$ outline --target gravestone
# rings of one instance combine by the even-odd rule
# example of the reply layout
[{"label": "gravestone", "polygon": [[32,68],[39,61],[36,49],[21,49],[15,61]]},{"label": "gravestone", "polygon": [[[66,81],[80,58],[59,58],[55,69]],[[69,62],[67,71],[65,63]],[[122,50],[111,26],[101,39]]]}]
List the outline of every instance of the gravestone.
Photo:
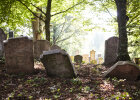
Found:
[{"label": "gravestone", "polygon": [[103,62],[103,58],[102,57],[98,57],[98,64],[102,64]]},{"label": "gravestone", "polygon": [[77,55],[75,56],[74,57],[74,62],[78,63],[76,64],[81,64],[82,62],[83,57],[81,55]]},{"label": "gravestone", "polygon": [[95,51],[93,50],[91,51],[90,52],[90,62],[94,60],[95,60]]},{"label": "gravestone", "polygon": [[10,32],[9,33],[9,38],[14,38],[14,32],[12,31]]},{"label": "gravestone", "polygon": [[119,38],[117,37],[113,37],[109,38],[109,39],[105,41],[105,52],[104,61],[104,65],[108,66],[109,64],[109,66],[114,64],[117,58],[118,52],[118,48]]},{"label": "gravestone", "polygon": [[29,73],[33,72],[34,68],[33,50],[33,41],[28,38],[29,37],[19,37],[17,38],[12,38],[5,41],[4,42],[5,58],[6,66],[5,64],[8,73]]},{"label": "gravestone", "polygon": [[44,52],[42,51],[46,51],[50,50],[50,44],[48,40],[38,40],[34,42],[34,58],[38,58],[36,59],[40,58],[40,55]]},{"label": "gravestone", "polygon": [[83,60],[84,61],[86,62],[84,63],[89,63],[89,55],[88,54],[84,54],[83,56],[82,54]]},{"label": "gravestone", "polygon": [[7,37],[3,30],[0,28],[0,58],[3,57],[4,51],[3,41],[6,40]]},{"label": "gravestone", "polygon": [[68,54],[63,50],[55,49],[56,50],[44,51],[43,53],[40,57],[41,60],[46,70],[48,76],[53,77],[69,78],[77,77],[76,76],[75,70],[74,68],[70,58]]},{"label": "gravestone", "polygon": [[111,77],[111,78],[115,77],[119,79],[124,79],[131,80],[135,81],[133,80],[137,80],[140,75],[140,71],[138,66],[133,63],[129,61],[118,61],[117,63],[112,66],[112,67],[108,69],[106,73],[105,72],[103,76],[106,77]]},{"label": "gravestone", "polygon": [[51,48],[51,50],[58,49],[62,50],[60,49],[62,48],[56,45],[52,45]]}]

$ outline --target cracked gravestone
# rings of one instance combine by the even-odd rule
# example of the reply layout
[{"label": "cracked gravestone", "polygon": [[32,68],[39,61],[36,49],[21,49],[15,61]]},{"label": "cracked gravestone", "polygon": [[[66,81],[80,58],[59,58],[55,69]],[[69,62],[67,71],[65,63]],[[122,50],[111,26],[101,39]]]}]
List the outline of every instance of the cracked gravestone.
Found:
[{"label": "cracked gravestone", "polygon": [[77,64],[81,64],[82,62],[83,57],[80,55],[76,55],[75,57],[74,55],[74,60]]},{"label": "cracked gravestone", "polygon": [[56,50],[44,51],[43,53],[40,57],[41,61],[43,64],[46,70],[48,76],[53,77],[69,78],[71,78],[76,77],[76,73],[74,67],[68,54],[63,50],[55,49]]},{"label": "cracked gravestone", "polygon": [[140,71],[139,67],[135,64],[129,61],[118,61],[118,62],[108,69],[107,72],[105,72],[103,76],[106,77],[111,77],[111,78],[115,77],[119,79],[122,79],[133,80],[133,81],[138,79],[139,75],[140,75]]},{"label": "cracked gravestone", "polygon": [[34,68],[33,50],[33,41],[29,39],[27,38],[29,37],[19,37],[17,38],[11,38],[7,40],[4,42],[5,58],[5,62],[6,66],[5,64],[8,73],[29,73],[33,72]]}]

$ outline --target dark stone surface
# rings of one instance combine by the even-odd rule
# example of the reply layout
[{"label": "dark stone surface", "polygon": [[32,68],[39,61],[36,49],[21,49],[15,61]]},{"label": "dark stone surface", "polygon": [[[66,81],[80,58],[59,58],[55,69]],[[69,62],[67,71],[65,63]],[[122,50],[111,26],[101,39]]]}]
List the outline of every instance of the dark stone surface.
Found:
[{"label": "dark stone surface", "polygon": [[119,38],[117,37],[113,37],[109,38],[109,39],[105,41],[105,48],[104,61],[104,65],[108,66],[109,64],[109,66],[115,64],[116,58],[117,60],[118,52],[118,48]]},{"label": "dark stone surface", "polygon": [[4,45],[3,47],[4,44],[3,43],[4,39],[5,41],[7,37],[3,30],[0,28],[0,58],[3,57],[4,51]]},{"label": "dark stone surface", "polygon": [[76,73],[74,67],[68,54],[63,50],[56,49],[54,50],[46,51],[45,50],[41,56],[41,60],[47,72],[47,75],[51,77],[56,77],[67,78],[71,78],[76,77]]},{"label": "dark stone surface", "polygon": [[8,73],[29,73],[33,72],[34,68],[33,50],[33,41],[29,39],[26,37],[20,37],[18,38],[12,38],[4,42],[5,58],[5,62],[6,66],[5,64]]},{"label": "dark stone surface", "polygon": [[133,80],[137,80],[137,78],[138,78],[140,74],[140,70],[138,66],[131,62],[127,61],[118,61],[117,63],[112,66],[112,67],[108,69],[106,73],[105,72],[103,76],[106,77],[115,77],[121,79],[125,79],[135,81]]},{"label": "dark stone surface", "polygon": [[81,64],[82,62],[83,57],[81,55],[77,55],[75,56],[74,57],[74,62],[78,63],[76,64]]},{"label": "dark stone surface", "polygon": [[46,51],[50,50],[50,42],[47,40],[38,40],[34,42],[34,58],[35,58],[39,59],[41,54],[44,52],[42,51]]}]

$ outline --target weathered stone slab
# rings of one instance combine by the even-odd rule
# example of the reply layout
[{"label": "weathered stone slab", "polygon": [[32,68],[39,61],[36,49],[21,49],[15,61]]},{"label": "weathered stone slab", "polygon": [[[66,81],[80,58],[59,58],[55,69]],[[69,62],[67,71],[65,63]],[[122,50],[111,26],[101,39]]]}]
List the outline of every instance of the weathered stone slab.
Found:
[{"label": "weathered stone slab", "polygon": [[3,41],[6,40],[7,37],[3,30],[0,28],[0,58],[3,57],[4,51]]},{"label": "weathered stone slab", "polygon": [[76,73],[70,58],[68,54],[63,50],[55,49],[56,50],[44,51],[43,53],[40,58],[41,58],[41,60],[47,72],[47,75],[51,77],[56,77],[67,78],[71,78],[76,77]]},{"label": "weathered stone slab", "polygon": [[33,72],[34,68],[33,50],[33,41],[29,39],[27,38],[29,37],[21,37],[17,38],[12,38],[4,42],[5,57],[6,67],[8,73],[29,73]]},{"label": "weathered stone slab", "polygon": [[34,42],[34,58],[38,58],[36,59],[40,58],[40,55],[44,52],[42,51],[46,51],[50,50],[50,42],[46,40],[38,40]]},{"label": "weathered stone slab", "polygon": [[107,77],[115,77],[121,79],[133,80],[137,80],[137,78],[138,78],[140,74],[140,70],[138,66],[131,62],[127,61],[119,61],[115,64],[110,68],[109,68],[107,72],[103,74],[105,75],[102,76]]},{"label": "weathered stone slab", "polygon": [[81,64],[82,62],[83,57],[80,55],[76,55],[75,57],[74,55],[74,60],[77,64]]},{"label": "weathered stone slab", "polygon": [[104,56],[105,54],[104,59],[104,65],[108,65],[106,66],[110,65],[113,65],[115,62],[117,58],[118,52],[118,48],[119,38],[117,37],[113,37],[109,38],[109,39],[105,41],[105,52]]},{"label": "weathered stone slab", "polygon": [[52,45],[51,48],[51,50],[58,49],[62,50],[60,49],[62,48],[56,45]]}]

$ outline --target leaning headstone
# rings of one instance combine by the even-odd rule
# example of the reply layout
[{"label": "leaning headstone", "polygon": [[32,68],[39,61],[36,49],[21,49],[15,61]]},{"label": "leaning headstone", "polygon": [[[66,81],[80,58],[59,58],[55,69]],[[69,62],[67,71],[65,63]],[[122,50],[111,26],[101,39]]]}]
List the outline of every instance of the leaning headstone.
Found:
[{"label": "leaning headstone", "polygon": [[140,70],[138,66],[131,62],[127,61],[118,61],[117,63],[112,66],[112,67],[108,69],[106,73],[105,72],[103,76],[106,77],[111,77],[111,78],[115,77],[119,79],[135,80],[137,80],[140,75]]},{"label": "leaning headstone", "polygon": [[12,38],[8,40],[4,41],[5,58],[5,60],[6,66],[5,64],[8,73],[29,73],[33,72],[34,68],[33,50],[33,41],[29,39],[27,38],[29,37],[19,37],[17,38]]},{"label": "leaning headstone", "polygon": [[4,51],[3,41],[6,40],[6,36],[7,37],[3,30],[0,28],[0,58],[3,57]]},{"label": "leaning headstone", "polygon": [[81,55],[77,55],[75,56],[74,57],[74,62],[78,63],[76,64],[81,64],[82,62],[83,57]]},{"label": "leaning headstone", "polygon": [[36,59],[40,58],[40,55],[44,52],[42,51],[46,51],[50,50],[50,42],[47,40],[38,40],[34,42],[34,58],[38,58]]},{"label": "leaning headstone", "polygon": [[10,32],[9,33],[9,38],[14,38],[14,32],[12,31]]},{"label": "leaning headstone", "polygon": [[48,76],[53,77],[69,78],[71,78],[76,77],[76,73],[70,58],[68,54],[63,50],[55,49],[56,50],[44,51],[43,53],[40,57],[41,60],[46,70]]},{"label": "leaning headstone", "polygon": [[109,38],[109,39],[105,41],[105,52],[104,61],[104,65],[109,66],[114,64],[117,58],[118,52],[118,48],[119,38],[117,37],[113,37]]},{"label": "leaning headstone", "polygon": [[52,45],[51,48],[51,50],[58,49],[62,50],[60,49],[62,48],[56,45]]}]

